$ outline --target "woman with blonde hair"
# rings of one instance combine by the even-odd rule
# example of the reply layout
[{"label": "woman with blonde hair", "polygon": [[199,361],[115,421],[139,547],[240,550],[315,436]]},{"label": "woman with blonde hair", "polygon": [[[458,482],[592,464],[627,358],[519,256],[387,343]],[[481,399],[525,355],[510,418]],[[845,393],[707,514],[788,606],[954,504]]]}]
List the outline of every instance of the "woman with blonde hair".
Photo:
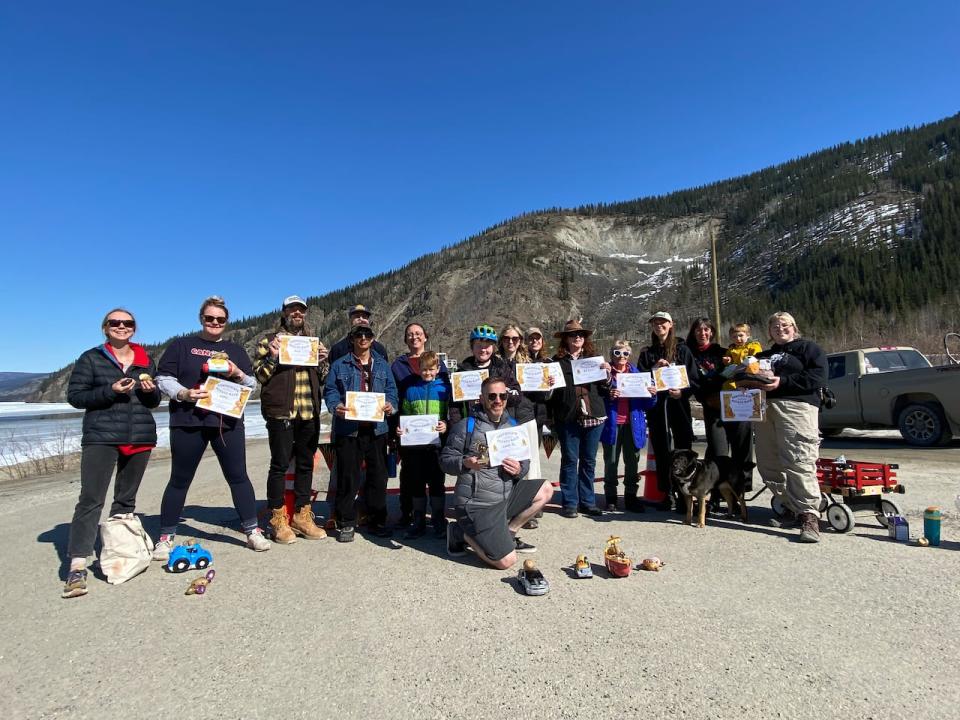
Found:
[{"label": "woman with blonde hair", "polygon": [[526,363],[530,361],[524,342],[524,335],[522,330],[515,325],[509,323],[501,332],[499,336],[498,349],[500,356],[510,363],[511,367],[514,371],[517,363]]},{"label": "woman with blonde hair", "polygon": [[157,439],[156,426],[151,410],[160,404],[160,394],[154,382],[156,367],[142,346],[130,342],[137,328],[133,313],[117,307],[106,314],[101,325],[105,342],[83,353],[76,362],[70,377],[66,398],[73,407],[85,410],[81,442],[80,493],[70,527],[68,550],[70,564],[62,598],[78,597],[87,594],[87,557],[93,553],[98,524],[111,479],[117,473],[110,515],[134,513],[138,488]]},{"label": "woman with blonde hair", "polygon": [[248,547],[256,551],[270,550],[271,545],[258,526],[255,493],[246,468],[244,417],[235,418],[207,411],[197,406],[198,401],[208,397],[208,392],[202,389],[208,377],[213,377],[237,383],[252,390],[257,386],[251,361],[243,347],[223,338],[229,317],[228,309],[222,298],[212,295],[201,303],[199,318],[202,329],[199,334],[177,338],[167,347],[158,364],[157,384],[170,399],[169,411],[171,474],[161,502],[160,535],[153,554],[155,560],[166,561],[175,544],[175,536],[188,491],[207,446],[212,446],[229,487]]},{"label": "woman with blonde hair", "polygon": [[639,486],[639,461],[646,442],[646,430],[645,413],[656,405],[656,387],[649,387],[651,398],[622,397],[618,388],[618,377],[623,374],[640,372],[635,366],[629,362],[632,351],[630,343],[625,340],[617,340],[610,350],[611,374],[611,390],[605,401],[607,415],[600,438],[603,450],[605,503],[607,510],[617,510],[618,468],[620,457],[624,459],[624,508],[630,512],[644,512],[644,505],[638,496]]},{"label": "woman with blonde hair", "polygon": [[800,527],[799,542],[819,543],[820,492],[816,474],[816,462],[819,452],[818,416],[820,404],[819,389],[827,385],[827,356],[816,343],[802,338],[795,319],[789,312],[773,313],[768,320],[768,334],[774,345],[757,355],[759,359],[769,359],[773,377],[754,380],[737,378],[737,386],[764,389],[766,397],[766,408],[763,420],[754,424],[757,468],[764,482],[783,502],[786,514],[777,524],[782,527]]}]

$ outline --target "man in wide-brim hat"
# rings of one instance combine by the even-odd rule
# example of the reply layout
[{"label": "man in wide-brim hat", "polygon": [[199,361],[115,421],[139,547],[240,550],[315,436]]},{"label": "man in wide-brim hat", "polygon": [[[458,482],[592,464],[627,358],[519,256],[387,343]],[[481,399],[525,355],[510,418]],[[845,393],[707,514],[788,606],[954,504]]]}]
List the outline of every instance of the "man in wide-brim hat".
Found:
[{"label": "man in wide-brim hat", "polygon": [[563,329],[554,333],[554,338],[560,339],[566,335],[579,334],[586,338],[593,334],[594,331],[583,327],[580,321],[576,320],[568,320],[564,325]]}]

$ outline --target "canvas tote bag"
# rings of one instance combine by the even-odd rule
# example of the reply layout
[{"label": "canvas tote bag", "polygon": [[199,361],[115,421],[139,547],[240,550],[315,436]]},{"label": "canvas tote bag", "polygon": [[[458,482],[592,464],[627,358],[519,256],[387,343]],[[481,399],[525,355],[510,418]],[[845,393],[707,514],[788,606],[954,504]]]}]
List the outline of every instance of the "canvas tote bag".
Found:
[{"label": "canvas tote bag", "polygon": [[100,566],[110,584],[120,584],[146,570],[151,563],[153,543],[143,527],[139,518],[131,513],[112,516],[100,524],[101,543]]}]

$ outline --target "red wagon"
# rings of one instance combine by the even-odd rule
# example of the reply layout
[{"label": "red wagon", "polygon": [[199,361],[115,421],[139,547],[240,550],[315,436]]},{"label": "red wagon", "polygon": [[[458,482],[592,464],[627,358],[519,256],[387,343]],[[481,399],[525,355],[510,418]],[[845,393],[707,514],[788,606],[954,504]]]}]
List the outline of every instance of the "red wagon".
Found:
[{"label": "red wagon", "polygon": [[[827,521],[836,532],[843,533],[851,531],[856,523],[855,516],[868,514],[874,517],[882,526],[887,527],[889,515],[903,515],[901,507],[890,495],[904,493],[904,486],[898,482],[896,471],[899,465],[846,460],[842,456],[836,460],[821,457],[817,461],[817,475],[821,493],[820,512],[826,514]],[[775,514],[782,516],[784,509],[779,498],[774,497],[771,505]]]}]

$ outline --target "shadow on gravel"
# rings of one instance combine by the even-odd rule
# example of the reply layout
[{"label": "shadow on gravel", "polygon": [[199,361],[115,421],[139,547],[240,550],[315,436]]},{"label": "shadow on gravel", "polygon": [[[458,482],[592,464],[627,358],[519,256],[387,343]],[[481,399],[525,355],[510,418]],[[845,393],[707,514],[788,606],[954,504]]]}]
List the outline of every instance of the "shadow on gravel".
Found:
[{"label": "shadow on gravel", "polygon": [[67,556],[70,526],[70,522],[58,524],[51,529],[40,533],[37,537],[37,542],[53,545],[60,561],[60,579],[65,581],[67,575],[69,560]]},{"label": "shadow on gravel", "polygon": [[890,538],[887,535],[852,532],[851,534],[861,538],[876,541],[880,541],[892,545],[905,545],[915,548],[919,551],[930,552],[934,552],[943,550],[960,551],[960,542],[943,540],[938,547],[922,547],[914,543],[906,543],[898,542]]},{"label": "shadow on gravel", "polygon": [[523,596],[527,596],[518,578],[514,574],[514,576],[505,577],[501,578],[501,582],[510,586],[511,586],[516,593]]},{"label": "shadow on gravel", "polygon": [[[235,509],[231,507],[220,507],[186,506],[183,511],[177,534],[178,538],[182,536],[192,537],[198,540],[206,540],[245,546],[246,544]],[[152,539],[156,540],[160,533],[160,515],[143,515],[143,521],[145,528]],[[226,532],[219,532],[199,527],[194,523],[223,528]]]}]

